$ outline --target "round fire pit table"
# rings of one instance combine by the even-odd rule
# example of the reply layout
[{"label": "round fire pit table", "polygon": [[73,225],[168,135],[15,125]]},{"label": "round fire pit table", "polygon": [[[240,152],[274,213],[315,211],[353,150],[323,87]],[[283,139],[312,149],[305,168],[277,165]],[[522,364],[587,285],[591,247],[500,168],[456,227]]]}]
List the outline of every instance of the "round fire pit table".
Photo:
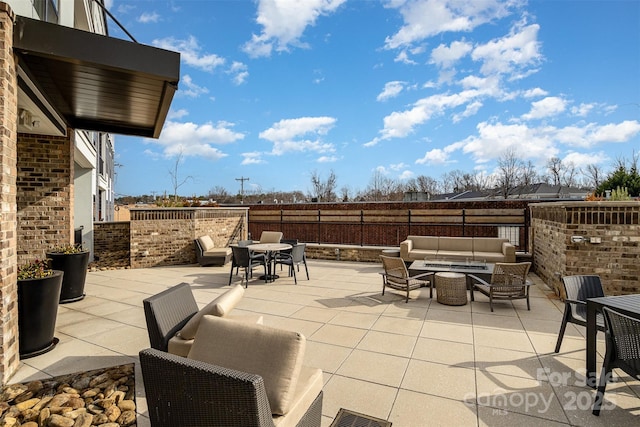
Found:
[{"label": "round fire pit table", "polygon": [[463,305],[467,304],[467,287],[465,274],[452,272],[437,272],[435,275],[435,283],[438,303],[446,305]]}]

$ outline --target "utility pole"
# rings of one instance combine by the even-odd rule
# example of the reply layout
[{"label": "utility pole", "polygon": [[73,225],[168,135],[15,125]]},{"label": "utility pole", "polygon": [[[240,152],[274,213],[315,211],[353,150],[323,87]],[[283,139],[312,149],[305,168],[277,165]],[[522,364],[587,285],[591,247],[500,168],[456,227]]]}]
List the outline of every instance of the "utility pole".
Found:
[{"label": "utility pole", "polygon": [[249,181],[249,178],[241,177],[242,178],[237,178],[234,180],[242,182],[241,183],[241,204],[245,203],[244,202],[244,181]]}]

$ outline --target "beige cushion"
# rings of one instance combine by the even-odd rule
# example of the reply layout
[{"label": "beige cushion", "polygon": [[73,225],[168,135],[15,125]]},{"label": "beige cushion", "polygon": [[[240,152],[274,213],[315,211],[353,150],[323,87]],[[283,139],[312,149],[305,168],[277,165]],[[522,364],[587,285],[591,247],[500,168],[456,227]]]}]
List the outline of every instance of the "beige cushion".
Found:
[{"label": "beige cushion", "polygon": [[438,247],[439,252],[444,250],[445,251],[456,251],[473,252],[473,238],[469,237],[446,237],[442,238],[439,238]]},{"label": "beige cushion", "polygon": [[502,243],[509,240],[500,238],[474,238],[473,243],[473,252],[493,252],[502,253]]},{"label": "beige cushion", "polygon": [[262,325],[249,324],[212,316],[204,316],[199,327],[192,347],[188,357],[194,359],[228,368],[259,375],[263,378],[268,399],[273,414],[283,415],[287,413],[292,403],[303,360],[306,340],[302,334],[273,328]]},{"label": "beige cushion", "polygon": [[231,255],[232,253],[232,249],[230,248],[213,248],[208,250],[204,251],[204,255],[207,256],[224,256]]},{"label": "beige cushion", "polygon": [[410,238],[413,242],[413,249],[428,250],[438,250],[438,243],[439,245],[438,237],[426,236],[410,236]]},{"label": "beige cushion", "polygon": [[208,315],[223,317],[228,314],[238,303],[241,299],[244,293],[244,288],[239,284],[228,291],[216,298],[196,313],[184,326],[178,334],[180,338],[186,340],[194,338],[200,322],[203,316]]},{"label": "beige cushion", "polygon": [[281,240],[283,236],[283,232],[269,231],[262,231],[260,239],[260,243],[280,243]]},{"label": "beige cushion", "polygon": [[[183,357],[187,357],[195,339],[183,339],[179,334],[175,334],[177,335],[169,339],[168,346],[168,353],[178,355]],[[225,316],[227,318],[237,321],[258,324],[263,324],[263,315],[241,315],[237,316],[233,315]]]},{"label": "beige cushion", "polygon": [[210,236],[206,235],[205,235],[198,238],[199,242],[202,247],[203,251],[207,251],[213,249],[215,246],[213,241]]},{"label": "beige cushion", "polygon": [[298,425],[300,421],[322,389],[323,385],[323,374],[321,369],[302,366],[293,399],[292,405],[286,415],[275,415],[272,419],[276,427],[293,427]]}]

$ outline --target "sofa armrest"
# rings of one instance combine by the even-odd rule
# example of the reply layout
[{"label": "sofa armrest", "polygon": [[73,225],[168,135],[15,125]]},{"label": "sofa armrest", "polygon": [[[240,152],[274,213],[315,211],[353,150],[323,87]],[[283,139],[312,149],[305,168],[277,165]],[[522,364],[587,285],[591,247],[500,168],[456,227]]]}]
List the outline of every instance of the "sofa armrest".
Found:
[{"label": "sofa armrest", "polygon": [[502,247],[502,252],[505,257],[505,262],[512,263],[516,263],[515,246],[509,242],[503,242]]},{"label": "sofa armrest", "polygon": [[413,242],[411,239],[407,239],[400,243],[400,255],[402,259],[406,261],[410,260],[409,253],[413,248]]}]

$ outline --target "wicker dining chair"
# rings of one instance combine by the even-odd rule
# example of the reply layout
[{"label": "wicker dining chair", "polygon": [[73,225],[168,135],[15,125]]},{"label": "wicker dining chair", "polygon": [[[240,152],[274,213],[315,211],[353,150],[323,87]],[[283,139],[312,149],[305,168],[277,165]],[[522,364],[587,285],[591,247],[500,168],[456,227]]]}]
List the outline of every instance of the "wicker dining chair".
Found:
[{"label": "wicker dining chair", "polygon": [[286,264],[289,268],[289,276],[293,275],[295,285],[297,282],[296,267],[298,272],[301,264],[303,264],[306,272],[307,280],[309,280],[309,274],[305,255],[306,243],[299,243],[293,245],[289,253],[281,251],[274,256],[274,267],[279,264],[282,266]]},{"label": "wicker dining chair", "polygon": [[608,308],[604,306],[603,310],[606,327],[606,351],[596,396],[592,412],[595,415],[599,415],[602,404],[607,383],[611,379],[612,368],[618,368],[636,379],[640,379],[640,319],[635,318],[624,315]]},{"label": "wicker dining chair", "polygon": [[[571,323],[586,327],[586,300],[589,298],[604,297],[604,290],[599,276],[595,275],[573,275],[563,277],[562,281],[565,293],[565,298],[564,302],[565,306],[562,322],[559,332],[555,349],[555,353],[559,353],[563,338],[567,324]],[[605,331],[604,319],[602,314],[596,312],[596,322],[597,330],[601,331]]]},{"label": "wicker dining chair", "polygon": [[380,255],[383,265],[385,271],[381,273],[383,280],[383,284],[382,295],[384,295],[386,287],[406,292],[406,302],[408,303],[410,291],[422,287],[430,286],[430,299],[433,295],[433,280],[426,280],[426,278],[433,275],[433,272],[424,273],[414,276],[410,276],[403,259],[399,257],[391,257]]},{"label": "wicker dining chair", "polygon": [[243,246],[232,246],[232,256],[233,254],[231,269],[229,279],[229,285],[231,285],[234,267],[237,271],[240,267],[244,268],[244,276],[245,288],[248,287],[248,281],[252,274],[252,270],[256,267],[262,265],[264,269],[265,284],[268,280],[267,273],[267,262],[265,257],[253,257],[249,247]]},{"label": "wicker dining chair", "polygon": [[476,290],[489,297],[491,313],[493,310],[493,299],[526,299],[527,305],[527,310],[530,310],[529,289],[532,283],[526,279],[528,273],[531,266],[531,262],[523,262],[519,263],[495,263],[493,272],[489,282],[469,273],[468,276],[471,280],[471,300],[474,301],[474,293]]}]

